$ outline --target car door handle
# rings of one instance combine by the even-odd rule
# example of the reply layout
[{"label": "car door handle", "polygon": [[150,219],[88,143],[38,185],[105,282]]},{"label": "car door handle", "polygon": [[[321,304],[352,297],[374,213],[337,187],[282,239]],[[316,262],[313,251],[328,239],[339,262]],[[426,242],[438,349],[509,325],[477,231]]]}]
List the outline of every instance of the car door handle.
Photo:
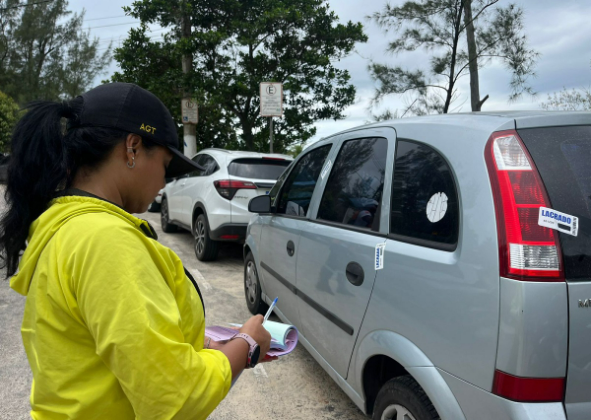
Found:
[{"label": "car door handle", "polygon": [[295,247],[294,243],[290,240],[291,241],[288,241],[286,249],[289,256],[291,257],[294,255],[295,251]]},{"label": "car door handle", "polygon": [[349,282],[355,286],[359,286],[363,283],[364,279],[364,271],[362,267],[358,263],[354,262],[350,262],[346,268],[346,276]]}]

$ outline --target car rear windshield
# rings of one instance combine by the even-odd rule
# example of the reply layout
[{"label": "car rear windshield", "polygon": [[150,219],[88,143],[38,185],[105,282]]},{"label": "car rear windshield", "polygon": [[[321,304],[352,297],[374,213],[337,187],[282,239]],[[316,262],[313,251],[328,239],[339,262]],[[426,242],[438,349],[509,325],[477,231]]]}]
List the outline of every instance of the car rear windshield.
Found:
[{"label": "car rear windshield", "polygon": [[289,160],[259,159],[248,158],[250,159],[238,159],[231,162],[228,168],[229,174],[233,176],[254,179],[260,179],[275,180],[282,174],[285,169],[292,162]]},{"label": "car rear windshield", "polygon": [[579,228],[577,237],[564,233],[559,233],[564,260],[566,278],[570,281],[591,281],[591,126],[570,126],[566,127],[552,127],[517,130],[533,159],[546,188],[553,209],[579,218]]}]

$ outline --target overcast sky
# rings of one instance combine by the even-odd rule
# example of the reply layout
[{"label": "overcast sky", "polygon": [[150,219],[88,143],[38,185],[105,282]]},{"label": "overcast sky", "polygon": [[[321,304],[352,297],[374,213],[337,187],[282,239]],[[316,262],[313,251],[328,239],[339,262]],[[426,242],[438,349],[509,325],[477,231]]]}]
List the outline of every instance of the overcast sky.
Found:
[{"label": "overcast sky", "polygon": [[[480,71],[481,96],[490,95],[490,99],[484,104],[483,111],[539,109],[541,101],[546,100],[549,93],[565,88],[587,87],[591,86],[591,27],[588,23],[591,15],[591,0],[517,0],[517,4],[525,9],[525,31],[531,46],[541,54],[536,70],[537,76],[529,82],[537,93],[537,97],[525,97],[515,103],[508,103],[510,73],[503,68],[502,64],[493,63]],[[318,133],[314,140],[344,129],[362,124],[370,119],[369,104],[375,89],[375,84],[368,75],[367,66],[370,60],[414,69],[426,56],[421,51],[393,56],[384,54],[388,42],[394,35],[386,34],[372,22],[364,17],[382,9],[387,0],[329,0],[329,4],[342,21],[362,22],[369,39],[367,43],[357,45],[355,53],[338,63],[338,67],[349,70],[352,82],[357,88],[356,103],[345,110],[346,120],[324,121],[317,123]],[[86,27],[90,28],[93,35],[100,38],[102,48],[106,48],[109,42],[113,41],[115,46],[126,37],[127,32],[134,24],[134,19],[125,16],[121,6],[132,4],[132,0],[70,0],[70,9],[77,12],[86,9]],[[466,76],[460,86],[460,97],[453,107],[458,111],[470,111],[470,104],[468,95],[469,81]],[[392,109],[401,108],[405,102],[399,97],[392,96],[385,99],[383,106]],[[153,37],[158,39],[164,31],[154,26]],[[114,61],[107,73],[111,74],[118,69]],[[390,0],[390,5],[402,4],[403,0]],[[499,4],[509,4],[510,0],[501,0]]]}]

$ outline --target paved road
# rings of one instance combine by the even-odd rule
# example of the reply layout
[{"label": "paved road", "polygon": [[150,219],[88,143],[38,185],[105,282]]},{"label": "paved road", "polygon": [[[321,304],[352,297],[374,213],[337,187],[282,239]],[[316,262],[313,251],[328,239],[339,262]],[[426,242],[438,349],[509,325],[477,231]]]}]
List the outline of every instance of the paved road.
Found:
[{"label": "paved road", "polygon": [[[277,361],[244,372],[227,397],[209,418],[213,420],[233,420],[292,419],[296,420],[337,419],[358,420],[367,419],[313,359],[300,344],[293,353]],[[193,253],[193,240],[189,233],[164,234],[160,231],[159,213],[148,213],[141,216],[151,222],[158,232],[161,242],[175,250],[198,281],[205,300],[208,325],[222,324],[229,321],[241,322],[250,316],[245,304],[242,283],[243,279],[242,251],[239,245],[224,246],[216,262],[204,264],[198,261]],[[28,418],[28,396],[30,388],[31,375],[22,346],[19,329],[22,317],[24,299],[9,289],[7,282],[0,280],[0,419],[15,420]]]}]

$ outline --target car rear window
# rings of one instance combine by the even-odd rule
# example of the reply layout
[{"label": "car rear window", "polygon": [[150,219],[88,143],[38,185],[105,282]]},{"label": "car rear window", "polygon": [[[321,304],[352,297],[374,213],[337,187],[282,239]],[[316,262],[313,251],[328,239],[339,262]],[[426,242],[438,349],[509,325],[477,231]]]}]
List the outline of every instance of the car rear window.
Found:
[{"label": "car rear window", "polygon": [[570,126],[568,127],[552,127],[517,130],[520,136],[533,159],[546,188],[553,209],[579,218],[579,231],[576,237],[569,234],[559,233],[564,260],[566,278],[570,281],[591,281],[591,126]]},{"label": "car rear window", "polygon": [[292,162],[289,160],[259,159],[248,158],[250,159],[238,159],[231,162],[228,168],[229,174],[233,176],[255,179],[271,179],[276,180],[282,174],[285,169]]}]

